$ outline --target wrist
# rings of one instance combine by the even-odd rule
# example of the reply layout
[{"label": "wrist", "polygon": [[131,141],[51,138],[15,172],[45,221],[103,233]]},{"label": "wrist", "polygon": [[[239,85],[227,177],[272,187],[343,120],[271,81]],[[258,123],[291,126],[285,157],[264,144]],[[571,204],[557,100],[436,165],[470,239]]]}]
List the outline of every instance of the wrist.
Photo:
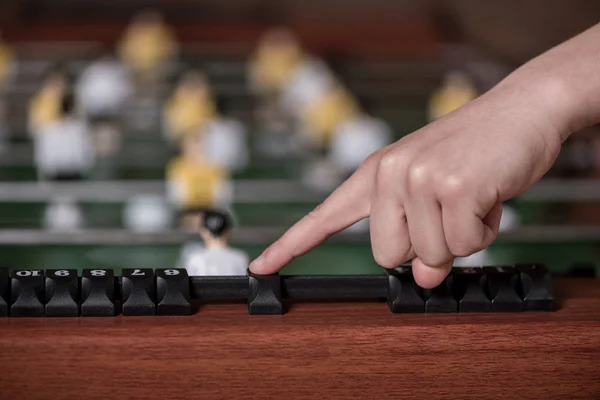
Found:
[{"label": "wrist", "polygon": [[558,140],[559,146],[575,131],[583,128],[585,124],[577,114],[576,97],[570,93],[566,84],[561,77],[547,73],[539,74],[536,70],[530,71],[527,66],[516,71],[499,84],[495,89],[507,96],[519,109],[519,114],[540,128],[538,133],[544,135],[551,141]]}]

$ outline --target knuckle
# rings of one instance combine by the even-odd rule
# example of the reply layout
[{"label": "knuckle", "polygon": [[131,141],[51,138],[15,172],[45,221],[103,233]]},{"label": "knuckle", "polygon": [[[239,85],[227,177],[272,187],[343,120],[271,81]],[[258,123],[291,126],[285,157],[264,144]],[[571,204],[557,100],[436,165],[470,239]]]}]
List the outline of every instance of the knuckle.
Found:
[{"label": "knuckle", "polygon": [[454,175],[453,174],[440,176],[435,183],[436,190],[441,200],[453,200],[460,197],[464,195],[467,190],[467,185],[465,179],[458,175]]},{"label": "knuckle", "polygon": [[388,152],[380,157],[377,169],[377,175],[380,180],[386,181],[394,179],[394,177],[398,176],[401,168],[401,159],[393,152]]},{"label": "knuckle", "polygon": [[374,152],[367,157],[363,162],[361,166],[364,168],[367,168],[371,166],[377,166],[380,162],[381,159],[388,153],[388,149],[387,148],[383,148]]},{"label": "knuckle", "polygon": [[425,163],[421,162],[416,162],[411,164],[407,172],[407,183],[410,188],[419,190],[424,188],[430,185],[431,181],[431,170],[429,166]]}]

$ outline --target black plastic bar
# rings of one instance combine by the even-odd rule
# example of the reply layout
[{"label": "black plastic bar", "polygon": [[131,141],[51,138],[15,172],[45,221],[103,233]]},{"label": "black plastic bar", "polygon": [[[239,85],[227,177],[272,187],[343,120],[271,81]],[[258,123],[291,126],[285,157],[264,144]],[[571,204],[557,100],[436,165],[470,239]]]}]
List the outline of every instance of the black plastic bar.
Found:
[{"label": "black plastic bar", "polygon": [[[387,275],[380,275],[302,276],[281,276],[282,281],[283,297],[290,299],[353,299],[357,300],[364,299],[387,299]],[[248,296],[248,277],[242,276],[223,277],[211,276],[196,276],[190,278],[190,294],[193,299],[212,300],[246,300]]]},{"label": "black plastic bar", "polygon": [[377,299],[385,300],[387,297],[387,290],[388,280],[387,275],[353,275],[331,276],[282,276],[284,298],[297,299],[351,299],[355,300],[368,299],[372,300]]},{"label": "black plastic bar", "polygon": [[192,276],[190,279],[190,295],[192,299],[209,300],[247,300],[248,296],[248,276]]}]

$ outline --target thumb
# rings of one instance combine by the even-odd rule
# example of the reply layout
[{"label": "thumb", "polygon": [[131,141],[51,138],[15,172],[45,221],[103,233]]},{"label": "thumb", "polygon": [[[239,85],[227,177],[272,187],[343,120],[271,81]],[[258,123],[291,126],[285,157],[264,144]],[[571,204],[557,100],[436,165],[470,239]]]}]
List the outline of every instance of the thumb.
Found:
[{"label": "thumb", "polygon": [[443,265],[434,267],[424,264],[420,258],[417,257],[412,260],[412,266],[413,276],[417,284],[424,289],[428,289],[436,287],[441,284],[450,272],[453,264],[453,259],[451,259]]}]

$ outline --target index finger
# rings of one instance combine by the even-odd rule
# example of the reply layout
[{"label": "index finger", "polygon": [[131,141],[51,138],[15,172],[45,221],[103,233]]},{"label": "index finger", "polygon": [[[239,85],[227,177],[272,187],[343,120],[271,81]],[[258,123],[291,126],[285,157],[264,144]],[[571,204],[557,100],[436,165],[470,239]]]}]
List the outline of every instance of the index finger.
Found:
[{"label": "index finger", "polygon": [[256,259],[250,265],[251,272],[259,274],[271,274],[277,272],[295,258],[307,252],[334,234],[350,226],[356,222],[368,216],[370,208],[370,198],[369,194],[372,181],[364,169],[360,169],[339,187],[319,206],[295,224],[278,240],[269,247]]}]

